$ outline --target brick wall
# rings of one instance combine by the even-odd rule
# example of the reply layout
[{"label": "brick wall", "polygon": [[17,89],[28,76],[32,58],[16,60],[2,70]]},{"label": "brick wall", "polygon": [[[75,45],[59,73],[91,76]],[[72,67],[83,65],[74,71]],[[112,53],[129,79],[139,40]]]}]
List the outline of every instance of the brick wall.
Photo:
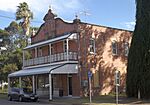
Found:
[{"label": "brick wall", "polygon": [[[120,71],[121,73],[121,82],[120,91],[124,91],[123,90],[125,87],[125,78],[127,62],[127,56],[124,55],[124,48],[123,46],[124,42],[128,42],[129,43],[131,42],[131,38],[132,32],[131,32],[124,30],[116,29],[107,27],[92,25],[88,25],[82,24],[81,26],[83,31],[81,35],[81,43],[80,41],[81,47],[81,64],[82,70],[86,70],[82,73],[87,73],[88,70],[92,70],[93,72],[94,73],[98,71],[99,71],[99,81],[100,87],[99,85],[99,90],[93,86],[93,89],[95,89],[96,95],[98,91],[100,95],[101,94],[107,94],[115,91],[114,88],[114,74],[116,69]],[[89,53],[89,46],[90,38],[95,38],[96,54],[93,54],[95,55]],[[112,49],[111,44],[113,40],[116,40],[117,42],[117,47],[118,53],[117,55],[113,55],[112,53]],[[83,74],[83,76],[88,76],[84,74]],[[86,78],[87,80],[87,77],[83,77],[81,78]]]}]

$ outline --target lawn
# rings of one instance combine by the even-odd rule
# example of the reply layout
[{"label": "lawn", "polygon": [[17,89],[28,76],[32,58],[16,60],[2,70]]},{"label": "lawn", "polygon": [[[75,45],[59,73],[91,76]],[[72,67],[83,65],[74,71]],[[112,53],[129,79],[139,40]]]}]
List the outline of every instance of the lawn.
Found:
[{"label": "lawn", "polygon": [[[73,98],[69,97],[71,98],[66,97],[54,98],[53,101],[51,101],[49,102],[48,99],[42,99],[42,101],[45,101],[49,103],[52,104],[62,105],[116,105],[115,96],[113,95],[104,95],[106,96],[102,96],[92,97],[92,103],[90,104],[89,101],[89,97],[85,98]],[[125,96],[119,96],[119,105],[140,104],[147,103],[145,104],[150,104],[150,100],[139,100],[135,98],[128,98]],[[0,93],[0,99],[7,99],[7,94],[5,93]]]},{"label": "lawn", "polygon": [[[55,99],[51,102],[49,103],[55,103],[53,104],[58,103],[59,103],[67,105],[71,105],[69,104],[74,105],[79,105],[83,104],[81,105],[86,104],[84,105],[88,104],[89,105],[89,97],[85,98],[57,98]],[[113,96],[109,96],[108,95],[104,96],[92,97],[92,101],[91,105],[116,105],[115,97]]]},{"label": "lawn", "polygon": [[[102,96],[92,97],[92,103],[90,104],[89,102],[89,98],[57,98],[50,102],[50,103],[55,104],[60,103],[58,104],[70,105],[116,105],[116,103],[115,96],[113,95],[104,95],[106,96]],[[127,105],[131,104],[129,105],[134,104],[141,104],[143,105],[143,103],[150,104],[150,100],[139,100],[135,98],[128,98],[125,96],[119,96],[119,105]]]},{"label": "lawn", "polygon": [[0,93],[0,99],[7,99],[7,94],[5,93]]}]

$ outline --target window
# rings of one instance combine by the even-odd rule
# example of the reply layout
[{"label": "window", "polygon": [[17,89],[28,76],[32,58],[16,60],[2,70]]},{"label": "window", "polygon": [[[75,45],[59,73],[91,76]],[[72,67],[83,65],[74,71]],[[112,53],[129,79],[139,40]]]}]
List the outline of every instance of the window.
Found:
[{"label": "window", "polygon": [[90,52],[90,53],[95,54],[95,39],[91,38],[90,41],[90,46],[89,44]]},{"label": "window", "polygon": [[128,56],[129,50],[129,44],[130,43],[126,42],[124,44],[124,52],[125,56]]},{"label": "window", "polygon": [[37,89],[43,91],[47,91],[44,89],[48,89],[49,85],[49,78],[47,74],[43,75],[38,75],[37,78]]},{"label": "window", "polygon": [[117,55],[118,51],[117,53],[117,42],[116,41],[112,41],[112,53],[113,55]]},{"label": "window", "polygon": [[67,41],[65,39],[63,44],[64,52],[67,52]]}]

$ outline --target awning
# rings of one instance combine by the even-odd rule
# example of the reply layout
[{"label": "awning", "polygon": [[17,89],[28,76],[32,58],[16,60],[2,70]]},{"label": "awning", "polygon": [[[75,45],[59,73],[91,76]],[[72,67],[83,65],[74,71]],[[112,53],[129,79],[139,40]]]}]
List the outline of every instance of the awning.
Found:
[{"label": "awning", "polygon": [[31,75],[44,74],[50,73],[53,74],[73,74],[78,73],[78,71],[77,64],[60,64],[62,65],[49,66],[39,67],[35,68],[25,69],[18,71],[15,72],[8,75],[8,77],[12,77],[27,76]]},{"label": "awning", "polygon": [[77,39],[77,33],[69,33],[64,35],[63,35],[55,38],[44,41],[34,44],[28,46],[24,48],[24,50],[27,49],[33,48],[39,46],[45,45],[46,44],[51,43],[62,40],[69,38],[70,39]]}]

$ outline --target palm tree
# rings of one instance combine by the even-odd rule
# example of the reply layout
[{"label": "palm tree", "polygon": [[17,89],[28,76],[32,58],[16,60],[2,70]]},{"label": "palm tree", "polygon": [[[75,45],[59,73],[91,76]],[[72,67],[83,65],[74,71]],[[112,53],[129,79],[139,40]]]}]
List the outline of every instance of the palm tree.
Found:
[{"label": "palm tree", "polygon": [[26,34],[27,38],[29,36],[30,22],[32,18],[33,20],[33,14],[30,10],[28,4],[25,2],[21,3],[18,4],[20,5],[16,7],[18,7],[16,13],[16,20],[22,20],[20,23],[21,26],[23,30],[25,36]]}]

